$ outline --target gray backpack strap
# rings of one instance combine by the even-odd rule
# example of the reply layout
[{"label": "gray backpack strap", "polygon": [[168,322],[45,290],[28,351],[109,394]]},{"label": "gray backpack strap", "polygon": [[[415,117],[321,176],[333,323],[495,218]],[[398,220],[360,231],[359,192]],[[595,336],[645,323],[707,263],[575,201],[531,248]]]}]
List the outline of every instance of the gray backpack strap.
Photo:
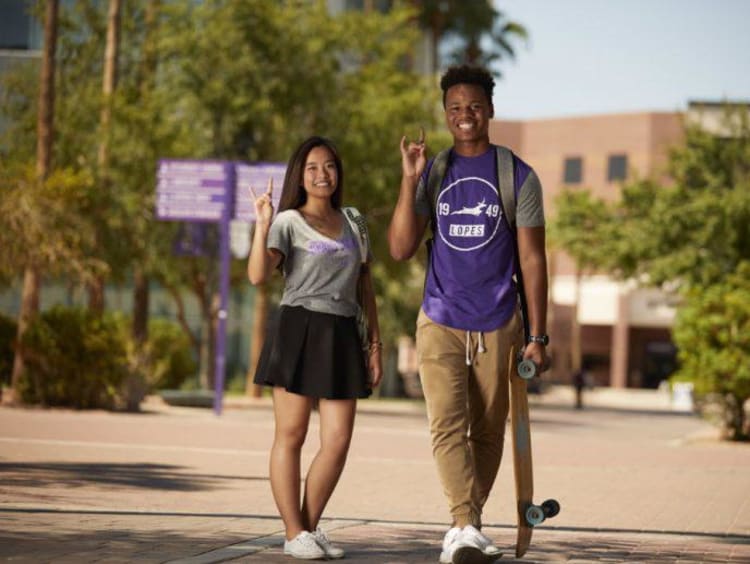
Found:
[{"label": "gray backpack strap", "polygon": [[428,176],[426,189],[428,200],[431,204],[431,213],[434,214],[435,210],[436,202],[447,167],[450,153],[450,149],[445,149],[437,154],[433,160]]},{"label": "gray backpack strap", "polygon": [[342,211],[351,228],[357,236],[361,257],[361,263],[366,263],[369,252],[369,244],[366,226],[366,221],[364,217],[356,208],[350,207],[344,207]]},{"label": "gray backpack strap", "polygon": [[505,147],[500,146],[496,146],[496,160],[498,181],[501,201],[506,219],[512,232],[515,232],[516,226],[516,198],[514,182],[514,177],[513,156],[511,150]]}]

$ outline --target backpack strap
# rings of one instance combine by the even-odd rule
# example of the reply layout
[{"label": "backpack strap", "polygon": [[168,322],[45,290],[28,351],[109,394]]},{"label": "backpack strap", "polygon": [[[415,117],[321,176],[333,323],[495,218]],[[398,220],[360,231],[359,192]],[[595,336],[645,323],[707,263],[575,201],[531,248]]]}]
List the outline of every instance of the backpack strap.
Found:
[{"label": "backpack strap", "polygon": [[342,211],[351,228],[357,236],[361,258],[361,263],[364,264],[367,262],[367,258],[369,254],[369,243],[366,225],[366,220],[362,214],[354,207],[344,207]]},{"label": "backpack strap", "polygon": [[502,146],[496,146],[496,158],[497,174],[501,201],[506,219],[512,232],[515,233],[516,229],[516,199],[514,177],[513,155],[511,150]]},{"label": "backpack strap", "polygon": [[[433,160],[428,175],[426,188],[428,199],[431,203],[431,215],[434,215],[437,198],[448,166],[451,149],[444,149],[437,154]],[[433,223],[435,218],[433,216]]]}]

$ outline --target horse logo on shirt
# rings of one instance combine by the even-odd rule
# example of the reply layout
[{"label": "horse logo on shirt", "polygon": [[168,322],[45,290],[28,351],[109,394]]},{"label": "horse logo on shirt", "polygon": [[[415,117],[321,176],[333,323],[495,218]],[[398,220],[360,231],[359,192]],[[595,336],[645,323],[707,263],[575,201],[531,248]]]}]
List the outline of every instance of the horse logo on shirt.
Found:
[{"label": "horse logo on shirt", "polygon": [[461,209],[456,211],[452,211],[450,215],[471,215],[477,217],[481,215],[484,209],[487,205],[483,197],[482,201],[473,207],[467,207],[465,206]]}]

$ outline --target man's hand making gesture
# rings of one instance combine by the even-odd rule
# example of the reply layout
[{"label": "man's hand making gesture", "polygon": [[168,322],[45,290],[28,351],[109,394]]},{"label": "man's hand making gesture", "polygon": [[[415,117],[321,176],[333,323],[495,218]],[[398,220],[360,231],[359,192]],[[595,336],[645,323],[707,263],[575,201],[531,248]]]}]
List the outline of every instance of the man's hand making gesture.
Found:
[{"label": "man's hand making gesture", "polygon": [[420,127],[420,134],[419,139],[415,142],[408,141],[406,136],[402,137],[400,146],[402,158],[402,174],[406,177],[417,178],[421,175],[425,168],[427,161],[425,153],[425,136],[424,129]]}]

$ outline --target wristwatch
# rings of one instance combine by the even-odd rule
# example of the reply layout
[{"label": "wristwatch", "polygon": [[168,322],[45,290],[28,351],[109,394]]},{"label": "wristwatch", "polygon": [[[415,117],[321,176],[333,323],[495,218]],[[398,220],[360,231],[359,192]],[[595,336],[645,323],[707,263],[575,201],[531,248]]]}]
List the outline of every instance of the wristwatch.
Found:
[{"label": "wristwatch", "polygon": [[527,342],[530,343],[539,343],[545,346],[549,345],[549,336],[545,334],[543,334],[538,336],[534,335],[529,335]]}]

